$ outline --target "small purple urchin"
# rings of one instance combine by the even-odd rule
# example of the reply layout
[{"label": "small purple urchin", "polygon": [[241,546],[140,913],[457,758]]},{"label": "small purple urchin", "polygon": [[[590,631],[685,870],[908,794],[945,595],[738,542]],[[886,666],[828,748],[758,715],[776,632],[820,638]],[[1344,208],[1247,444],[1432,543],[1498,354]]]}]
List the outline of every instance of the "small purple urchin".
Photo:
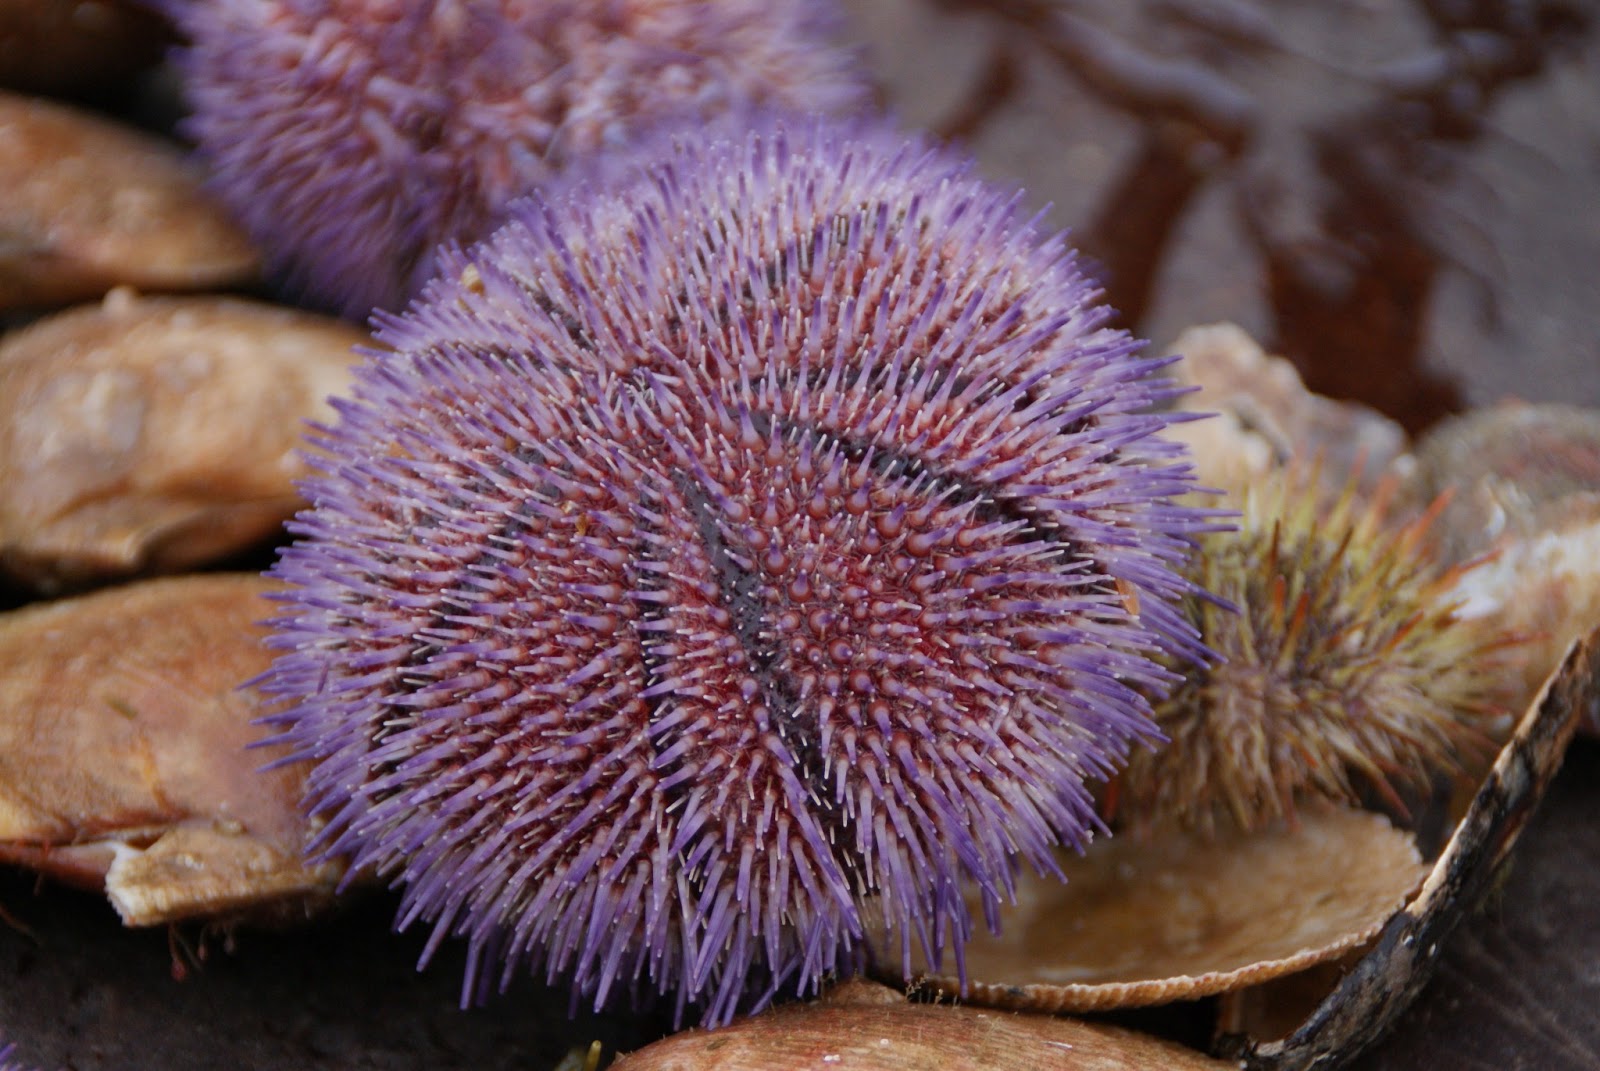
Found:
[{"label": "small purple urchin", "polygon": [[391,0],[164,0],[193,42],[181,59],[193,113],[186,128],[214,176],[213,187],[291,283],[316,303],[362,318],[375,307],[399,308],[433,272],[433,250],[445,240],[475,241],[497,224],[507,203],[599,149],[621,146],[659,120],[712,117],[761,105],[828,112],[863,104],[866,86],[848,54],[827,45],[836,20],[830,0],[505,0],[408,3]]},{"label": "small purple urchin", "polygon": [[403,317],[385,318],[354,394],[320,444],[329,453],[275,574],[289,583],[266,690],[286,704],[272,719],[296,759],[312,760],[308,807],[324,824],[313,850],[395,878],[405,889],[400,925],[421,919],[470,941],[469,991],[528,962],[602,1002],[613,986],[656,987],[725,1020],[755,984],[808,989],[858,961],[869,919],[880,919],[903,945],[959,951],[972,928],[959,883],[976,883],[991,923],[1021,861],[1054,873],[1053,848],[1083,845],[1097,821],[1088,785],[1124,763],[1132,741],[1155,738],[1146,698],[1172,681],[1153,656],[1203,655],[1178,600],[1190,589],[1175,573],[1207,516],[1172,500],[1192,486],[1181,448],[1154,435],[1169,419],[1149,409],[1172,390],[1108,317],[1060,240],[1044,238],[960,159],[875,125],[769,120],[747,135],[685,137],[611,186],[523,204],[487,243],[442,257],[446,272]]}]

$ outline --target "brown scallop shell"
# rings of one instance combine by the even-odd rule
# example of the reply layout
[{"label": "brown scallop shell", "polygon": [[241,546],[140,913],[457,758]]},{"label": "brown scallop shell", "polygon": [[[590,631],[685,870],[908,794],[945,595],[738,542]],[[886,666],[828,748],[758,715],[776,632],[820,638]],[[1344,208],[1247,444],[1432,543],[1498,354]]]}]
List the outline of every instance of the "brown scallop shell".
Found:
[{"label": "brown scallop shell", "polygon": [[216,575],[150,581],[0,615],[0,860],[26,865],[69,883],[103,889],[128,926],[146,926],[192,917],[299,916],[328,899],[340,875],[337,866],[305,866],[300,856],[309,831],[298,807],[304,767],[260,771],[277,754],[272,748],[250,748],[263,734],[251,721],[261,712],[255,696],[239,687],[270,664],[259,620],[271,613],[268,582],[255,575]]},{"label": "brown scallop shell", "polygon": [[361,332],[337,320],[246,301],[214,297],[140,298],[116,290],[103,303],[60,313],[0,339],[0,570],[43,591],[55,590],[145,571],[176,571],[225,556],[269,538],[303,502],[292,484],[308,472],[299,452],[305,421],[330,417],[326,399],[345,388]]},{"label": "brown scallop shell", "polygon": [[1216,1060],[1176,1044],[1109,1025],[984,1009],[907,1003],[904,998],[883,987],[858,981],[843,984],[818,1002],[782,1007],[714,1031],[687,1030],[620,1058],[612,1067],[619,1071],[823,1071],[837,1066],[842,1071],[1025,1071],[1218,1071],[1239,1065]]},{"label": "brown scallop shell", "polygon": [[200,186],[200,173],[175,144],[62,105],[0,91],[0,255],[0,309],[64,304],[97,296],[120,284],[155,290],[194,290],[232,285],[251,280],[258,268],[258,255],[240,230]]},{"label": "brown scallop shell", "polygon": [[1358,959],[1333,989],[1290,1035],[1281,1039],[1227,1038],[1219,1048],[1228,1055],[1243,1057],[1250,1071],[1307,1071],[1340,1065],[1370,1046],[1392,1027],[1430,980],[1443,948],[1458,924],[1476,908],[1509,859],[1521,832],[1557,773],[1580,718],[1600,705],[1600,633],[1598,629],[1573,644],[1534,700],[1458,822],[1417,895],[1387,922],[1370,950]]}]

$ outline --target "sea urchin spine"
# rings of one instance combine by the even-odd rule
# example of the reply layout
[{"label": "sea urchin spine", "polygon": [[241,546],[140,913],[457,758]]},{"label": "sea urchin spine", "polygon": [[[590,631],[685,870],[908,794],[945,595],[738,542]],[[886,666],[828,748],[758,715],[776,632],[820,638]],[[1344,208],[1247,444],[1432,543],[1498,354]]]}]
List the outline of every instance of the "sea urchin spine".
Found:
[{"label": "sea urchin spine", "polygon": [[725,1020],[757,985],[811,989],[858,958],[869,917],[880,917],[905,945],[959,951],[971,925],[957,882],[974,880],[992,920],[1020,862],[1054,872],[1053,848],[1085,843],[1098,822],[1089,789],[1153,734],[1146,697],[1173,679],[1155,658],[1201,652],[1178,601],[1190,586],[1175,573],[1207,515],[1173,501],[1193,483],[1181,448],[1156,435],[1168,419],[1150,408],[1172,389],[1099,303],[1060,240],[1042,236],[960,159],[878,125],[768,120],[746,135],[684,137],[603,187],[525,205],[484,245],[445,257],[446,272],[405,316],[387,319],[339,424],[321,436],[327,459],[275,574],[288,583],[275,642],[282,652],[262,685],[285,704],[272,720],[309,773],[309,807],[325,824],[315,850],[394,877],[405,889],[402,917],[470,940],[472,985],[531,963],[601,1001],[614,987],[654,986]]}]

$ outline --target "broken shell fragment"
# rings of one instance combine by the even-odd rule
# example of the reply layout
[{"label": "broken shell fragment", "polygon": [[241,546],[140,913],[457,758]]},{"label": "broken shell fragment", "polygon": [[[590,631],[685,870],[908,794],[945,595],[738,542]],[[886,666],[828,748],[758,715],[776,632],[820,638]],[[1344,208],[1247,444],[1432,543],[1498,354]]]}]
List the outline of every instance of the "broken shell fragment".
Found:
[{"label": "broken shell fragment", "polygon": [[[1018,878],[1018,904],[1004,911],[1001,934],[978,934],[966,948],[967,999],[974,1003],[1020,1009],[1080,1012],[1153,1005],[1227,992],[1335,958],[1371,939],[1418,886],[1426,872],[1412,839],[1379,815],[1329,807],[1302,812],[1298,826],[1245,835],[1232,829],[1206,839],[1170,826],[1149,837],[1120,837],[1094,843],[1082,858],[1064,855],[1060,862],[1068,881],[1032,876]],[[961,992],[959,978],[926,974],[915,980],[919,987],[953,994]]]},{"label": "broken shell fragment", "polygon": [[1308,391],[1291,362],[1269,354],[1240,327],[1225,323],[1189,328],[1173,344],[1170,351],[1184,355],[1171,374],[1178,382],[1199,389],[1182,397],[1183,409],[1216,414],[1214,418],[1175,426],[1168,433],[1190,445],[1202,482],[1226,488],[1240,488],[1294,459],[1317,460],[1329,487],[1342,487],[1352,480],[1369,489],[1388,471],[1405,472],[1407,437],[1403,427],[1363,404],[1326,398]]},{"label": "broken shell fragment", "polygon": [[239,284],[255,276],[259,260],[244,235],[201,188],[201,175],[174,144],[64,106],[10,93],[0,93],[0,244],[0,309],[61,304],[94,297],[120,284],[155,290],[186,290]]},{"label": "broken shell fragment", "polygon": [[1231,1038],[1220,1048],[1245,1059],[1249,1071],[1306,1071],[1343,1065],[1383,1036],[1429,981],[1444,945],[1462,919],[1475,909],[1509,858],[1522,831],[1558,770],[1580,717],[1600,706],[1600,632],[1593,632],[1570,647],[1556,672],[1546,681],[1476,793],[1415,898],[1386,923],[1370,950],[1353,965],[1336,987],[1293,1033],[1283,1039]]},{"label": "broken shell fragment", "polygon": [[103,303],[58,314],[0,339],[0,571],[45,592],[144,571],[175,571],[231,554],[271,537],[303,503],[292,483],[308,473],[298,450],[304,421],[330,416],[325,398],[344,389],[361,332],[332,318],[221,297],[141,298],[115,290]]},{"label": "broken shell fragment", "polygon": [[258,739],[256,695],[238,688],[270,664],[256,621],[271,611],[262,596],[272,585],[255,575],[210,575],[150,581],[0,615],[0,857],[75,885],[102,887],[127,926],[148,926],[189,918],[224,919],[243,916],[264,920],[298,918],[329,900],[341,873],[337,865],[306,866],[300,856],[309,831],[298,807],[304,768],[259,769],[276,756],[271,749],[245,749]]},{"label": "broken shell fragment", "polygon": [[983,1009],[909,1003],[885,987],[857,981],[843,984],[815,1003],[788,1005],[715,1030],[686,1030],[621,1058],[612,1066],[617,1071],[797,1071],[836,1066],[854,1071],[1037,1071],[1041,1068],[1094,1071],[1215,1071],[1239,1065],[1215,1060],[1174,1043],[1104,1024]]}]

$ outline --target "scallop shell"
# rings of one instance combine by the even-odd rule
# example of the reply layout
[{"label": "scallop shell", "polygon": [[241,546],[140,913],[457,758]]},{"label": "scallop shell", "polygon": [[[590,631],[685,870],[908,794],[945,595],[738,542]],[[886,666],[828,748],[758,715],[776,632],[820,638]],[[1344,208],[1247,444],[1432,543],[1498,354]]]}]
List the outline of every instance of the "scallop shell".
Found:
[{"label": "scallop shell", "polygon": [[187,918],[299,918],[327,903],[342,873],[336,865],[306,866],[300,857],[309,830],[298,806],[304,774],[299,765],[260,772],[274,754],[247,748],[257,740],[255,695],[238,688],[270,663],[257,621],[271,609],[262,597],[271,586],[258,576],[219,574],[150,581],[0,615],[0,860],[30,866],[62,881],[103,890],[128,926],[149,926]]}]

